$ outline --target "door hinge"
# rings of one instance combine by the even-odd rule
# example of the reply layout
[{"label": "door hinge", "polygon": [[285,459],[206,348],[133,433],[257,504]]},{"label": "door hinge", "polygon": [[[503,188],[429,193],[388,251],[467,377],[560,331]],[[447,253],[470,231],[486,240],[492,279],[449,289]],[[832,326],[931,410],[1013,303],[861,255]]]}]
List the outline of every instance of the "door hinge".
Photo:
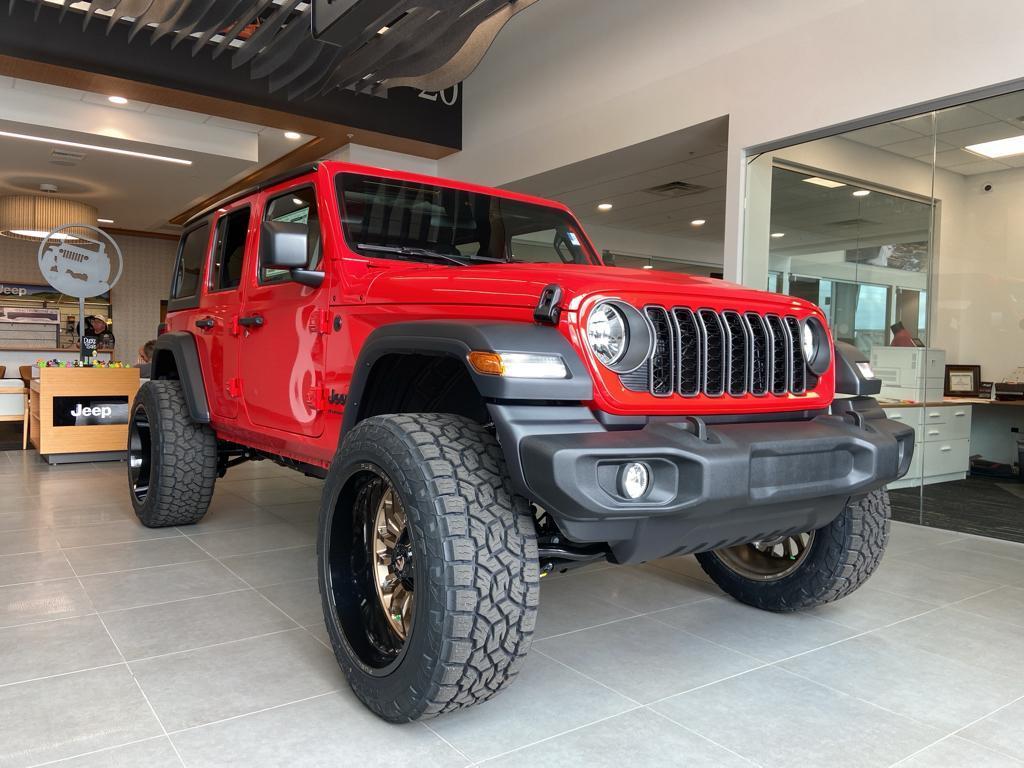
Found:
[{"label": "door hinge", "polygon": [[230,378],[226,383],[225,389],[228,396],[234,398],[240,398],[242,391],[242,385],[241,378]]},{"label": "door hinge", "polygon": [[329,310],[321,309],[316,309],[311,313],[307,328],[312,332],[318,334],[327,334],[331,332],[332,320],[332,314]]},{"label": "door hinge", "polygon": [[313,410],[324,410],[326,407],[326,395],[324,387],[320,385],[310,387],[305,391],[304,401],[307,407]]}]

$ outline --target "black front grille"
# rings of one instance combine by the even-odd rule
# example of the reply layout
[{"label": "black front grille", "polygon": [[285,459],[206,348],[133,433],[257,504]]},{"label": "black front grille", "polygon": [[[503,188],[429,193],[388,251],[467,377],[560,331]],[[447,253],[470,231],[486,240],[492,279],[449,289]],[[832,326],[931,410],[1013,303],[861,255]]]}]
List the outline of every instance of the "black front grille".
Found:
[{"label": "black front grille", "polygon": [[800,321],[795,317],[728,310],[721,312],[710,309],[693,310],[683,307],[669,309],[659,306],[647,306],[644,311],[654,333],[654,342],[651,355],[635,372],[619,376],[623,386],[632,391],[647,391],[660,398],[676,394],[686,397],[701,395],[719,397],[727,394],[738,397],[749,393],[757,396],[805,393],[809,382],[800,337]]}]

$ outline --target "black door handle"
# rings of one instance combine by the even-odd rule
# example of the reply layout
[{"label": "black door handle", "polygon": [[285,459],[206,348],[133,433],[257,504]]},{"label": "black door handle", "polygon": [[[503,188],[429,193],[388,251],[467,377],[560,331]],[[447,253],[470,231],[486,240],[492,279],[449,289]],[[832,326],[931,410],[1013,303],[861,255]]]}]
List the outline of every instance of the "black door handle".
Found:
[{"label": "black door handle", "polygon": [[261,327],[264,323],[264,318],[259,315],[254,315],[250,316],[238,317],[238,324],[244,327]]},{"label": "black door handle", "polygon": [[193,324],[198,328],[206,330],[211,329],[215,326],[215,322],[214,318],[209,317],[194,321],[196,322]]}]

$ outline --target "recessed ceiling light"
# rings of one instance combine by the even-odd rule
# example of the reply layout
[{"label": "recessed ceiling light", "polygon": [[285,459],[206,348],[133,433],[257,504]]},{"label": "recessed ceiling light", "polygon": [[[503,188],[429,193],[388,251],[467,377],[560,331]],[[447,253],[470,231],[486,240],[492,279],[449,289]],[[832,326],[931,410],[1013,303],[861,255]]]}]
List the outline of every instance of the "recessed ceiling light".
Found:
[{"label": "recessed ceiling light", "polygon": [[844,183],[820,177],[813,176],[802,179],[804,182],[828,188],[836,188],[846,186],[846,184]]},{"label": "recessed ceiling light", "polygon": [[68,141],[24,134],[0,131],[0,137],[19,139],[62,146],[79,148],[145,159],[157,160],[182,165],[193,165],[192,161],[184,159],[139,152],[102,146]]},{"label": "recessed ceiling light", "polygon": [[706,219],[695,219],[690,222],[691,226],[698,227],[702,226],[706,223]]},{"label": "recessed ceiling light", "polygon": [[858,197],[865,197],[870,195],[870,190],[857,190],[852,193],[853,196]]},{"label": "recessed ceiling light", "polygon": [[300,133],[293,131],[287,131],[283,134],[285,138],[291,140],[298,140],[302,138],[302,136]]},{"label": "recessed ceiling light", "polygon": [[292,201],[294,205],[300,206],[304,204],[304,201],[301,199],[293,196]]},{"label": "recessed ceiling light", "polygon": [[642,268],[648,270],[655,268],[652,266],[654,265],[643,265]]},{"label": "recessed ceiling light", "polygon": [[109,224],[113,224],[114,220],[113,219],[103,218],[98,218],[97,221],[98,223]]},{"label": "recessed ceiling light", "polygon": [[781,238],[785,236],[785,233],[781,232],[774,232],[769,235],[773,238]]},{"label": "recessed ceiling light", "polygon": [[1002,139],[970,145],[963,148],[968,151],[992,159],[1024,154],[1024,135],[1019,135]]},{"label": "recessed ceiling light", "polygon": [[114,104],[119,105],[124,105],[128,103],[128,99],[124,97],[115,95],[113,96],[108,96],[108,101]]},{"label": "recessed ceiling light", "polygon": [[597,205],[597,209],[601,211],[610,211],[613,207],[613,203],[601,203]]}]

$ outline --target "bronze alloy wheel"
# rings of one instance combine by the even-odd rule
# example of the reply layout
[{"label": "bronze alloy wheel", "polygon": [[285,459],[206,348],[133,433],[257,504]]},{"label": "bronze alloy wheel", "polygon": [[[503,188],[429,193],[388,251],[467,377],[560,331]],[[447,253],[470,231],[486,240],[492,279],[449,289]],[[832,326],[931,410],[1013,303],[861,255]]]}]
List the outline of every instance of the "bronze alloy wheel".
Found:
[{"label": "bronze alloy wheel", "polygon": [[339,502],[330,524],[330,546],[327,555],[329,597],[341,629],[354,653],[373,674],[386,674],[401,660],[412,631],[415,606],[414,545],[404,503],[388,477],[380,467],[369,463],[361,465]]},{"label": "bronze alloy wheel", "polygon": [[152,459],[151,434],[149,418],[144,407],[141,403],[137,403],[132,413],[130,422],[128,444],[128,463],[130,488],[136,500],[140,503],[144,502],[149,491]]},{"label": "bronze alloy wheel", "polygon": [[813,543],[815,531],[803,533],[716,550],[716,555],[725,566],[740,576],[757,581],[773,581],[781,579],[795,571],[805,559]]},{"label": "bronze alloy wheel", "polygon": [[403,506],[390,483],[385,480],[386,488],[377,505],[371,540],[375,588],[380,605],[396,634],[404,641],[411,625],[414,605],[413,594],[413,559],[407,517]]}]

